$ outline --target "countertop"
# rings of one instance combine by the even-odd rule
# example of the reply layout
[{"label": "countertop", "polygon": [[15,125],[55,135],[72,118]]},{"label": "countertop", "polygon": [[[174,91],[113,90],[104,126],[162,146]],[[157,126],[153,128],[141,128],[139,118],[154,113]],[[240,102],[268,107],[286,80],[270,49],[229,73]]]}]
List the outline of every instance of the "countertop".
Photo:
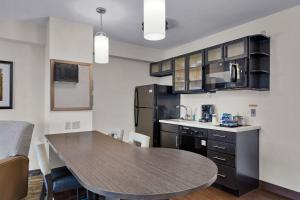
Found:
[{"label": "countertop", "polygon": [[255,130],[259,130],[261,127],[258,125],[249,125],[232,128],[217,126],[216,126],[211,123],[206,123],[194,121],[177,121],[170,119],[166,120],[159,120],[160,123],[174,124],[175,125],[186,126],[190,127],[208,129],[217,130],[229,132],[235,132],[235,133],[248,131]]}]

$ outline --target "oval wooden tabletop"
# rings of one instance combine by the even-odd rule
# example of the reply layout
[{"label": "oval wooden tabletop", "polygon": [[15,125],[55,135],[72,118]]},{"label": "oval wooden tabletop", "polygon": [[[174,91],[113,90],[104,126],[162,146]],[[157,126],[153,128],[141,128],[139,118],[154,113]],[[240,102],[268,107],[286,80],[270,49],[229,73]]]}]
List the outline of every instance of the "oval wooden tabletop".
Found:
[{"label": "oval wooden tabletop", "polygon": [[196,190],[210,186],[217,179],[217,167],[212,161],[201,155],[181,150],[162,148],[151,148],[147,149],[141,148],[116,140],[97,131],[86,132],[48,135],[46,137],[54,150],[83,186],[93,192],[101,195],[121,199],[144,200],[166,199],[187,194]]}]

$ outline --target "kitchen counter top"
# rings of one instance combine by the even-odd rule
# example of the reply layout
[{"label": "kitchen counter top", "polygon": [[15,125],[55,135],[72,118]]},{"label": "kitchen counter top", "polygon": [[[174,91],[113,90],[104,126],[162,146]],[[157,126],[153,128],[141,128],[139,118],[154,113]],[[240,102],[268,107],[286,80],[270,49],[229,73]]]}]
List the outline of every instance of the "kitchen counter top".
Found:
[{"label": "kitchen counter top", "polygon": [[208,129],[217,130],[229,132],[236,132],[234,133],[249,131],[253,130],[257,130],[261,128],[260,126],[256,125],[251,125],[243,126],[232,128],[217,126],[216,126],[211,123],[206,123],[194,121],[190,121],[186,120],[178,121],[170,119],[166,120],[159,120],[160,123],[174,124],[175,125],[186,126],[190,127]]}]

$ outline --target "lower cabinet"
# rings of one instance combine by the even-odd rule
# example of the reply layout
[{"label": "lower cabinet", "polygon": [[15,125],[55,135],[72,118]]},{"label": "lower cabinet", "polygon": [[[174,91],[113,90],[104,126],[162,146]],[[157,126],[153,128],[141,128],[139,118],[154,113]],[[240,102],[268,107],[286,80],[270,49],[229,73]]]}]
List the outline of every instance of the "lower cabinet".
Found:
[{"label": "lower cabinet", "polygon": [[[214,186],[239,196],[258,188],[259,184],[259,130],[254,130],[236,133],[223,131],[202,129],[207,133],[207,157],[216,163],[218,170],[217,180],[214,184]],[[160,141],[161,147],[178,149],[181,143],[179,135],[179,125],[160,123]]]},{"label": "lower cabinet", "polygon": [[177,149],[178,147],[178,127],[177,125],[167,124],[161,123],[160,126],[160,147],[167,148],[172,148]]},{"label": "lower cabinet", "polygon": [[161,143],[161,147],[168,148],[178,148],[178,135],[177,133],[161,131],[160,134],[161,134],[160,137]]},{"label": "lower cabinet", "polygon": [[259,184],[259,130],[248,131],[244,132],[236,133],[212,130],[208,130],[208,146],[207,157],[214,161],[218,167],[218,176],[214,186],[224,189],[238,196],[242,195],[254,189],[258,188]]}]

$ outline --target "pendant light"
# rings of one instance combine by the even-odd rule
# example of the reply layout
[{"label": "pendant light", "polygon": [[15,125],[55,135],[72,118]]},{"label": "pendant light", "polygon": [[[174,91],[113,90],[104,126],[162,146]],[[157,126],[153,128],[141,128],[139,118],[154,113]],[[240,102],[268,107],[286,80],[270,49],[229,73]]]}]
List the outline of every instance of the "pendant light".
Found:
[{"label": "pendant light", "polygon": [[105,14],[106,10],[105,8],[100,7],[95,10],[100,14],[101,25],[100,30],[100,32],[95,33],[94,42],[94,51],[95,61],[96,63],[105,64],[109,62],[109,39],[105,33],[103,31],[102,15]]},{"label": "pendant light", "polygon": [[166,36],[166,17],[165,0],[144,0],[144,37],[145,39],[155,41],[164,39]]}]

